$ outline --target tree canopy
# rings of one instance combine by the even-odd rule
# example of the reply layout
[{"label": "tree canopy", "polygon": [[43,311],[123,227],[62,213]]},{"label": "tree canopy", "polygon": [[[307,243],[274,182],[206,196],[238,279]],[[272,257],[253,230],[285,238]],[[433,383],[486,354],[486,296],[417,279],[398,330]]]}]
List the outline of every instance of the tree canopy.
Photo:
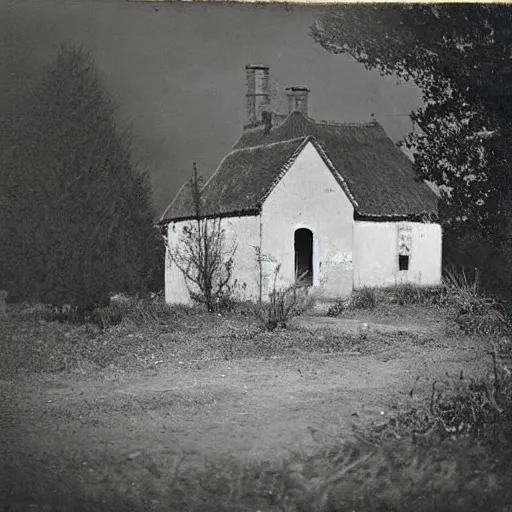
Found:
[{"label": "tree canopy", "polygon": [[512,93],[512,9],[505,5],[448,4],[442,5],[395,4],[391,5],[346,4],[327,9],[312,28],[312,37],[330,53],[348,53],[368,69],[375,69],[384,74],[395,75],[401,80],[414,82],[421,91],[424,104],[410,115],[420,130],[409,135],[404,142],[414,153],[416,168],[420,176],[439,185],[448,212],[445,221],[449,227],[485,234],[496,242],[506,241],[512,232],[509,211],[512,204]]},{"label": "tree canopy", "polygon": [[111,292],[140,290],[154,261],[155,243],[150,187],[147,176],[132,160],[130,132],[118,130],[115,119],[116,105],[103,82],[90,53],[79,47],[65,45],[60,48],[54,61],[45,69],[39,81],[25,98],[17,119],[10,118],[10,131],[4,130],[0,160],[0,214],[2,221],[0,232],[1,246],[0,279],[14,297],[35,299],[52,304],[70,304],[81,309],[87,309],[102,302]]}]

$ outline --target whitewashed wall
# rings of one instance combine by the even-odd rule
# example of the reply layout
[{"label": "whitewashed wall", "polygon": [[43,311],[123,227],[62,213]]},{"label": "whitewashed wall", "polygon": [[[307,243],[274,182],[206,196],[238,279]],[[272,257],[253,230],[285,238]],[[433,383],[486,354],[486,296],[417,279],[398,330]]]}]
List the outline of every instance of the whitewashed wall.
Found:
[{"label": "whitewashed wall", "polygon": [[284,286],[294,281],[295,268],[294,233],[298,228],[309,228],[313,234],[313,266],[314,282],[313,293],[320,298],[333,298],[343,295],[349,295],[352,290],[353,232],[353,206],[313,145],[309,143],[304,149],[264,203],[262,210],[262,255],[266,260],[263,265],[265,279],[264,294],[268,291],[275,266],[281,263],[280,284]]},{"label": "whitewashed wall", "polygon": [[[225,240],[226,248],[231,248],[234,243],[237,247],[234,258],[233,278],[237,279],[238,283],[235,292],[241,300],[258,297],[258,269],[255,246],[259,246],[259,233],[260,227],[259,216],[251,216],[249,217],[234,217],[222,219],[221,225],[225,232]],[[167,303],[190,304],[189,292],[184,278],[180,270],[166,256],[165,281],[165,299]],[[183,222],[170,223],[168,227],[168,238],[170,246],[174,247],[178,241],[183,227],[191,221],[181,221]]]},{"label": "whitewashed wall", "polygon": [[[354,226],[354,288],[360,288],[364,286],[392,286],[396,284],[409,283],[425,286],[433,286],[441,284],[442,248],[442,234],[440,224],[413,222],[377,222],[355,221]],[[411,244],[408,271],[399,271],[398,260],[398,231],[403,225],[411,230]]]}]

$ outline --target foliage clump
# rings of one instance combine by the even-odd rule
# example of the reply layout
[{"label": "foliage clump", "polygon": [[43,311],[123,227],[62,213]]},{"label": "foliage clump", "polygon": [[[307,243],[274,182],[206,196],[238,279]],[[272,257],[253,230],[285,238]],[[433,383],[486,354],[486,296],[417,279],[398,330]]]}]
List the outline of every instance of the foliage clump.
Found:
[{"label": "foliage clump", "polygon": [[375,309],[377,302],[377,293],[375,288],[368,287],[364,287],[360,289],[354,290],[349,298],[345,299],[339,298],[329,308],[327,312],[327,316],[335,317],[340,315],[345,311],[362,309],[369,310]]},{"label": "foliage clump", "polygon": [[108,304],[108,294],[122,291],[132,293],[143,291],[153,279],[152,272],[161,272],[161,244],[154,229],[150,187],[147,174],[132,160],[130,132],[116,127],[116,103],[106,88],[90,53],[79,47],[63,44],[54,60],[27,94],[0,149],[0,247],[0,279],[13,301],[26,300],[42,302],[59,308],[72,307],[80,317],[96,307]]},{"label": "foliage clump", "polygon": [[459,272],[447,269],[445,273],[445,283],[449,305],[455,308],[455,321],[466,334],[491,335],[499,335],[509,332],[511,327],[510,320],[507,310],[501,302],[494,298],[483,296],[480,290],[479,274],[475,273],[474,278],[470,278],[464,269]]},{"label": "foliage clump", "polygon": [[415,395],[415,388],[411,389],[409,398],[393,409],[384,421],[374,423],[369,432],[369,438],[374,442],[383,442],[390,439],[410,438],[417,442],[435,443],[447,439],[456,440],[466,438],[478,443],[511,447],[512,435],[512,375],[510,363],[512,359],[512,343],[507,337],[494,343],[490,352],[491,362],[488,373],[478,377],[466,376],[462,370],[459,375],[447,375],[445,379],[435,380],[431,383],[431,392],[428,400]]},{"label": "foliage clump", "polygon": [[282,265],[277,265],[274,271],[273,282],[272,288],[268,295],[268,301],[260,300],[257,310],[258,317],[268,331],[272,331],[279,327],[286,328],[288,322],[292,317],[299,316],[312,307],[313,301],[309,294],[309,289],[305,276],[300,276],[289,286],[282,288],[278,288],[277,283],[277,279]]},{"label": "foliage clump", "polygon": [[392,293],[394,301],[401,306],[414,305],[442,305],[446,303],[446,292],[444,286],[436,287],[424,287],[415,285],[410,283],[400,285],[396,285],[393,289]]}]

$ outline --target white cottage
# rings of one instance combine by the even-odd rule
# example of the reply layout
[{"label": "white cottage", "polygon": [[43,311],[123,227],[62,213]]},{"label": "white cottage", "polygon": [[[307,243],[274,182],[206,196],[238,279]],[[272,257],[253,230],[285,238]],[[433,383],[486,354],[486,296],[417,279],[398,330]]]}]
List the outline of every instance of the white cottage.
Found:
[{"label": "white cottage", "polygon": [[[291,284],[297,275],[307,274],[312,293],[320,299],[332,299],[349,295],[354,290],[365,286],[386,287],[401,283],[412,283],[423,286],[440,285],[441,278],[442,232],[436,216],[438,199],[429,186],[415,175],[411,161],[393,142],[377,122],[359,124],[316,121],[308,116],[308,89],[304,87],[287,88],[288,115],[271,113],[269,86],[269,68],[265,66],[247,66],[247,122],[240,137],[202,189],[204,216],[221,218],[228,246],[233,242],[237,245],[234,261],[234,275],[243,287],[243,298],[256,299],[262,289],[264,298],[270,287],[275,267],[280,264],[280,285]],[[193,216],[193,204],[190,184],[185,184],[162,217],[162,224],[167,225],[169,245],[176,244],[183,227]],[[181,271],[167,260],[165,279],[165,296],[168,303],[188,303],[191,299]]]}]

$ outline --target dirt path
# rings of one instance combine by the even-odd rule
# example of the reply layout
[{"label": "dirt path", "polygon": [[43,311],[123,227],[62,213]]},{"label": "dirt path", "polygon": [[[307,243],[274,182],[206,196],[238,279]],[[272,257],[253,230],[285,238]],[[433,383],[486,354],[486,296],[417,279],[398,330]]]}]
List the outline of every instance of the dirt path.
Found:
[{"label": "dirt path", "polygon": [[21,383],[5,382],[0,383],[0,393],[5,397],[10,395],[10,413],[3,416],[8,422],[9,441],[3,446],[20,464],[51,463],[55,476],[71,471],[87,469],[89,478],[102,478],[101,460],[107,459],[121,465],[144,454],[160,460],[160,471],[167,469],[171,459],[188,452],[191,463],[201,462],[204,457],[234,456],[243,460],[267,460],[280,458],[291,451],[315,449],[319,440],[309,431],[312,427],[333,436],[348,435],[355,414],[360,420],[375,418],[388,409],[392,396],[410,390],[417,375],[429,378],[480,367],[482,359],[474,350],[417,348],[400,355],[384,353],[379,356],[340,356],[310,355],[307,360],[284,361],[279,359],[259,360],[194,362],[170,364],[157,372],[132,375],[103,375],[101,379],[61,375],[33,378]]}]

